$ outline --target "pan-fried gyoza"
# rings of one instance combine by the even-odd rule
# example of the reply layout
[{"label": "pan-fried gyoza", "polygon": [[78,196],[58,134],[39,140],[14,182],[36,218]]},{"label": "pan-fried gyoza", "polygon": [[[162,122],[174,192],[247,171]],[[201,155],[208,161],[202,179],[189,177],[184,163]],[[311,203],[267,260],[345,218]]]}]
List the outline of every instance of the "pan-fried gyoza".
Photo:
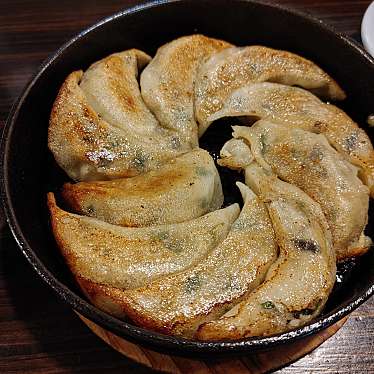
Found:
[{"label": "pan-fried gyoza", "polygon": [[263,280],[267,270],[276,257],[277,249],[273,230],[268,213],[264,205],[249,188],[242,184],[238,184],[243,196],[244,206],[238,218],[233,224],[226,239],[213,250],[198,264],[186,270],[167,277],[161,278],[140,288],[126,291],[118,288],[102,287],[91,287],[92,295],[106,301],[107,305],[115,305],[136,323],[156,331],[191,337],[201,323],[217,318],[238,302]]},{"label": "pan-fried gyoza", "polygon": [[[65,183],[60,194],[47,194],[53,233],[60,251],[84,294],[95,306],[112,315],[158,332],[202,341],[236,339],[282,333],[307,324],[322,312],[334,284],[336,273],[336,262],[364,254],[371,247],[371,240],[365,234],[370,196],[374,196],[374,152],[369,137],[343,110],[323,100],[345,100],[345,92],[333,78],[313,62],[293,53],[258,45],[238,47],[229,42],[202,35],[186,35],[160,46],[153,58],[136,48],[115,53],[96,62],[85,71],[73,71],[62,84],[51,113],[48,134],[48,145],[57,163],[75,183]],[[235,175],[215,166],[217,147],[221,150],[218,165],[245,173],[245,184],[237,182],[244,204],[222,205],[233,198],[224,194],[236,178],[221,183],[220,175]],[[224,117],[237,117],[244,126],[234,126],[233,138],[222,144],[217,144],[224,132],[217,134],[225,123],[216,123],[206,135],[212,155],[199,147],[199,139],[213,122]]]},{"label": "pan-fried gyoza", "polygon": [[268,48],[263,46],[251,46],[247,47],[232,47],[212,55],[199,69],[195,87],[196,116],[199,124],[200,136],[204,133],[212,121],[216,112],[220,111],[227,100],[233,93],[237,89],[254,83],[267,81],[280,83],[291,86],[296,85],[306,88],[319,95],[329,99],[340,100],[345,98],[345,93],[334,80],[314,63],[304,58],[290,52]]},{"label": "pan-fried gyoza", "polygon": [[257,163],[252,163],[246,168],[245,175],[246,184],[250,186],[266,204],[271,218],[280,252],[278,259],[271,267],[266,276],[265,281],[252,292],[249,296],[219,319],[203,325],[199,329],[197,337],[204,340],[237,339],[252,336],[268,335],[287,331],[293,328],[302,326],[320,313],[328,298],[334,284],[336,271],[335,256],[327,223],[319,205],[298,188],[282,181],[263,169]]},{"label": "pan-fried gyoza", "polygon": [[120,227],[92,218],[69,213],[57,207],[53,194],[49,194],[48,199],[53,231],[62,253],[75,274],[105,285],[126,288],[140,287],[161,276],[174,273],[185,269],[207,256],[212,249],[224,240],[233,222],[239,214],[239,206],[235,204],[223,209],[215,211],[201,217],[181,223],[137,228]]},{"label": "pan-fried gyoza", "polygon": [[[243,138],[250,145],[251,151],[247,152],[262,166],[266,169],[273,172],[283,180],[298,187],[319,203],[325,215],[330,228],[337,257],[340,260],[362,253],[366,252],[370,244],[370,240],[364,236],[363,231],[367,223],[368,215],[369,191],[357,176],[357,169],[343,158],[338,152],[331,147],[324,136],[298,129],[262,120],[257,122],[251,127],[235,126],[231,144],[243,142]],[[244,165],[242,153],[236,149],[231,150],[231,158],[235,159],[235,152],[237,156],[237,163],[227,159],[222,163],[229,166],[233,163],[233,168],[237,168],[240,161]],[[226,146],[221,153],[225,160],[225,151]]]},{"label": "pan-fried gyoza", "polygon": [[121,178],[110,181],[82,182],[75,184],[66,183],[63,187],[62,195],[64,199],[75,212],[100,219],[113,224],[136,227],[181,222],[198,217],[206,213],[220,208],[223,202],[223,196],[220,178],[214,162],[209,153],[204,150],[198,148],[172,160],[159,168],[132,178]]},{"label": "pan-fried gyoza", "polygon": [[143,71],[140,82],[142,95],[146,104],[159,120],[164,127],[172,129],[190,144],[192,147],[198,145],[198,129],[194,114],[194,97],[193,92],[196,79],[197,70],[202,60],[213,54],[232,46],[229,43],[219,40],[206,37],[202,35],[193,35],[179,38],[168,43],[159,48],[155,56],[147,67]]},{"label": "pan-fried gyoza", "polygon": [[137,79],[138,70],[145,66],[150,60],[149,56],[139,50],[131,50],[114,54],[92,65],[85,73],[78,71],[71,73],[66,79],[61,87],[51,113],[48,137],[48,144],[57,162],[73,180],[81,181],[114,179],[120,177],[130,177],[156,168],[170,159],[190,149],[190,147],[183,147],[182,141],[175,132],[162,128],[142,100]]},{"label": "pan-fried gyoza", "polygon": [[232,93],[221,110],[212,116],[210,120],[215,120],[223,117],[246,116],[258,119],[266,119],[276,123],[280,123],[293,128],[300,128],[311,132],[324,134],[331,145],[349,161],[359,167],[359,176],[368,187],[373,195],[374,191],[374,151],[370,140],[366,133],[345,113],[334,105],[324,103],[311,93],[300,88],[271,83],[260,83],[240,88]]}]

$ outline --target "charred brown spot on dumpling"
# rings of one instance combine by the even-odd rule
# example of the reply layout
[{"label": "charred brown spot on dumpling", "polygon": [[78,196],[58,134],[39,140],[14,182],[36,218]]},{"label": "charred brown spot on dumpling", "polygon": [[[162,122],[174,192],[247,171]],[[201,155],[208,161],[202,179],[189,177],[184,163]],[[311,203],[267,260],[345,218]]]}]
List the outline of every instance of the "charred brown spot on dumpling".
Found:
[{"label": "charred brown spot on dumpling", "polygon": [[320,247],[319,246],[315,241],[310,239],[305,239],[297,238],[293,241],[295,248],[296,248],[303,251],[310,251],[314,253],[318,253],[320,251]]},{"label": "charred brown spot on dumpling", "polygon": [[322,133],[326,132],[327,126],[327,124],[320,121],[316,121],[313,125],[313,127],[316,133]]},{"label": "charred brown spot on dumpling", "polygon": [[83,141],[91,145],[92,144],[94,144],[96,140],[95,137],[89,134],[88,135],[84,135],[82,138]]},{"label": "charred brown spot on dumpling", "polygon": [[93,119],[97,119],[94,117],[96,117],[95,112],[92,110],[87,106],[83,106],[82,109],[82,114],[84,118],[89,120]]}]

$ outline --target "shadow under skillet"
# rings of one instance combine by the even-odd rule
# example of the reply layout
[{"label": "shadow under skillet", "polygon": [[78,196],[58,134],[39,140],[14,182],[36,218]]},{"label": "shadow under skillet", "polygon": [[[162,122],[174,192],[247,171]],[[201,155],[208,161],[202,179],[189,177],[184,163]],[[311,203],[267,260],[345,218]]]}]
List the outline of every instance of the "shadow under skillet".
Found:
[{"label": "shadow under skillet", "polygon": [[109,347],[91,332],[79,319],[66,303],[60,302],[55,294],[36,274],[20,251],[8,228],[4,227],[0,233],[0,288],[2,292],[0,296],[0,372],[25,373],[102,373],[135,372],[140,374],[151,372],[148,368],[132,361]]}]

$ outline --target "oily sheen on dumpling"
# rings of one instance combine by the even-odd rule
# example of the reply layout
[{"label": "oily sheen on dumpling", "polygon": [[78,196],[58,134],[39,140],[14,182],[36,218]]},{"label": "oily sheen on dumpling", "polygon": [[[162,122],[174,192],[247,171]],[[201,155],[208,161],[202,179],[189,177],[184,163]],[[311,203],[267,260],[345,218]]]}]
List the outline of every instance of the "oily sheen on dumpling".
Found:
[{"label": "oily sheen on dumpling", "polygon": [[213,55],[199,68],[195,86],[196,117],[199,124],[199,131],[200,137],[206,130],[212,121],[211,117],[222,108],[227,100],[236,89],[253,83],[269,81],[290,85],[298,85],[326,98],[340,100],[345,98],[345,93],[331,77],[311,61],[292,53],[261,46],[249,46],[247,47],[231,47]]},{"label": "oily sheen on dumpling", "polygon": [[75,181],[103,180],[134,176],[157,167],[191,148],[183,148],[179,135],[160,126],[142,100],[137,79],[138,70],[142,69],[150,60],[149,56],[140,51],[133,49],[128,51],[114,54],[93,64],[85,73],[78,71],[71,73],[64,82],[54,103],[50,119],[48,138],[48,145],[60,167]]},{"label": "oily sheen on dumpling", "polygon": [[212,212],[201,217],[181,223],[153,226],[141,228],[129,228],[112,225],[94,218],[69,213],[59,208],[56,204],[53,194],[51,192],[48,196],[48,204],[50,212],[53,232],[61,252],[73,273],[78,276],[89,281],[125,289],[143,286],[160,277],[186,269],[200,261],[225,238],[230,229],[231,225],[237,218],[240,210],[238,204],[234,204],[226,208]]},{"label": "oily sheen on dumpling", "polygon": [[353,164],[359,167],[359,176],[369,188],[372,196],[374,192],[374,150],[368,135],[343,111],[333,105],[324,103],[311,93],[303,89],[274,83],[259,83],[245,86],[235,91],[227,99],[222,109],[211,117],[212,121],[223,117],[246,116],[256,119],[265,119],[294,128],[300,128],[311,132],[324,134],[331,145]]},{"label": "oily sheen on dumpling", "polygon": [[283,180],[298,187],[319,203],[330,227],[335,251],[339,260],[366,252],[370,245],[370,240],[362,234],[368,219],[369,190],[357,176],[357,169],[348,162],[335,150],[331,147],[324,136],[299,129],[262,120],[257,122],[252,127],[234,126],[233,137],[246,140],[251,145],[251,150],[256,161],[267,170],[272,171]]},{"label": "oily sheen on dumpling", "polygon": [[198,329],[197,338],[202,340],[237,339],[253,336],[270,335],[287,331],[304,325],[320,313],[326,302],[334,284],[336,271],[335,256],[327,223],[319,205],[298,188],[282,181],[263,169],[257,163],[252,163],[245,169],[246,182],[258,195],[265,203],[271,218],[280,252],[279,257],[269,270],[264,282],[260,285],[241,302],[219,319],[203,325]]},{"label": "oily sheen on dumpling", "polygon": [[110,310],[122,310],[122,316],[130,317],[135,323],[147,328],[169,334],[191,337],[201,323],[217,318],[238,302],[263,280],[267,270],[276,257],[277,251],[273,229],[266,208],[249,188],[242,184],[238,183],[244,200],[244,206],[238,218],[233,224],[227,238],[196,265],[184,271],[157,280],[141,288],[125,291],[118,288],[108,287],[91,287],[91,298],[97,298],[103,305],[110,305]]},{"label": "oily sheen on dumpling", "polygon": [[130,178],[122,178],[109,181],[70,183],[64,184],[62,194],[64,199],[75,212],[100,219],[113,224],[136,227],[181,222],[198,217],[206,213],[220,208],[223,202],[223,196],[220,178],[212,158],[207,151],[198,148],[169,161],[158,169]]},{"label": "oily sheen on dumpling", "polygon": [[[133,49],[113,54],[94,63],[85,71],[73,71],[63,83],[53,106],[48,133],[48,145],[59,165],[75,183],[67,183],[62,187],[61,205],[71,212],[59,208],[52,193],[47,194],[53,232],[59,249],[84,294],[96,307],[112,315],[157,332],[201,340],[227,340],[281,333],[306,324],[321,313],[335,281],[336,261],[366,252],[371,242],[363,233],[367,219],[368,187],[374,197],[374,152],[368,136],[343,111],[318,99],[343,100],[346,94],[329,75],[312,62],[295,54],[262,46],[235,47],[227,42],[200,35],[189,35],[174,40],[160,47],[153,59],[142,51]],[[199,138],[214,120],[230,116],[238,117],[246,126],[234,127],[234,137],[223,146],[218,164],[245,173],[246,184],[237,183],[244,201],[242,211],[236,203],[221,210],[223,198],[221,182],[212,157],[199,147]],[[207,139],[210,148],[223,138],[221,132],[216,139]]]},{"label": "oily sheen on dumpling", "polygon": [[228,42],[211,38],[202,35],[194,34],[196,35],[185,36],[174,40],[160,47],[152,60],[142,73],[140,81],[142,95],[146,104],[163,126],[173,130],[192,147],[198,145],[198,129],[194,115],[194,87],[197,69],[203,59],[211,55],[231,46]]}]

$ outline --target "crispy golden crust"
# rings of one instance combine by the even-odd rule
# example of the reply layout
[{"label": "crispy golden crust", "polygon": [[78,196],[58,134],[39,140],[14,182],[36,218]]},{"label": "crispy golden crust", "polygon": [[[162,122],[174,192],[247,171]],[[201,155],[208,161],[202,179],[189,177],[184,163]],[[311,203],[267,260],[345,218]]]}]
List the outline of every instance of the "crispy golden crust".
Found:
[{"label": "crispy golden crust", "polygon": [[92,281],[79,275],[75,274],[75,278],[81,289],[85,295],[92,303],[94,305],[100,309],[112,315],[122,319],[126,318],[127,316],[121,302],[120,298],[115,296],[116,290],[119,294],[122,291],[113,287],[103,285]]},{"label": "crispy golden crust", "polygon": [[198,145],[198,128],[194,114],[194,88],[197,70],[201,62],[206,58],[215,53],[232,46],[232,45],[224,41],[207,37],[202,35],[191,35],[176,39],[160,47],[152,61],[144,70],[140,80],[142,96],[149,109],[153,112],[163,126],[174,130],[190,143],[192,147]]},{"label": "crispy golden crust", "polygon": [[233,136],[249,143],[255,159],[265,168],[272,171],[281,179],[298,187],[314,200],[319,203],[326,217],[332,236],[335,251],[339,260],[349,257],[351,243],[357,243],[367,223],[369,199],[369,190],[357,176],[356,168],[346,161],[341,154],[331,147],[324,136],[300,129],[267,121],[262,119],[251,127],[235,126]]},{"label": "crispy golden crust", "polygon": [[[126,316],[140,326],[164,333],[191,336],[201,323],[217,318],[229,308],[233,301],[238,302],[238,298],[243,296],[251,287],[255,287],[264,277],[267,269],[275,258],[276,250],[272,229],[264,206],[255,203],[253,208],[251,201],[256,198],[242,185],[243,192],[248,194],[246,202],[247,206],[245,214],[238,220],[229,240],[222,243],[223,247],[208,254],[205,266],[196,266],[200,272],[206,269],[208,277],[206,279],[207,284],[203,290],[194,296],[195,283],[189,279],[194,275],[195,266],[187,268],[185,273],[176,273],[167,278],[160,278],[159,282],[153,282],[143,286],[144,290],[150,289],[150,297],[155,296],[153,301],[158,300],[159,294],[158,287],[163,288],[163,284],[169,288],[163,302],[171,301],[174,293],[182,302],[184,297],[194,300],[193,315],[184,314],[182,303],[175,304],[181,308],[177,313],[177,318],[168,318],[168,307],[164,308],[159,304],[155,311],[143,304],[142,300],[147,304],[147,299],[142,299],[142,290],[137,289],[132,291],[92,280],[76,268],[72,268],[81,287],[89,299],[98,307],[112,314],[122,318]],[[233,284],[225,282],[224,275],[230,273],[236,261],[227,262],[232,247],[237,247],[238,254],[232,254],[232,258],[241,258],[248,252],[249,259],[244,261],[240,268],[236,269],[240,275],[240,288],[234,279],[232,279]],[[50,209],[54,219],[64,219],[63,211],[56,209],[52,193],[49,197]],[[260,229],[265,248],[255,243],[253,238]],[[60,237],[58,227],[55,231],[56,239],[61,247],[67,245]],[[247,250],[246,245],[242,243],[242,239],[247,237],[251,238],[251,249]],[[215,299],[214,295],[221,292],[216,289],[225,291],[225,299]],[[261,223],[257,225],[257,218],[262,218]],[[159,319],[158,310],[163,314]],[[172,287],[175,282],[177,284],[176,288]],[[257,257],[254,255],[261,251]]]},{"label": "crispy golden crust", "polygon": [[364,232],[362,232],[360,237],[357,241],[353,242],[345,252],[341,254],[337,257],[338,262],[342,262],[350,258],[352,258],[364,255],[372,246],[373,245],[372,241],[370,237],[365,236]]},{"label": "crispy golden crust", "polygon": [[212,121],[208,118],[221,109],[227,99],[237,89],[246,85],[258,82],[275,82],[287,85],[297,85],[307,89],[322,97],[335,100],[343,100],[346,95],[333,78],[312,62],[300,56],[286,51],[278,50],[262,46],[251,46],[247,47],[234,47],[215,54],[202,65],[199,70],[195,87],[196,115],[199,125],[200,137]]},{"label": "crispy golden crust", "polygon": [[182,272],[174,273],[167,277],[163,277],[140,288],[129,290],[121,294],[121,301],[126,309],[126,314],[137,323],[160,332],[191,338],[201,323],[217,319],[262,282],[268,269],[276,258],[277,252],[273,229],[266,208],[246,186],[238,184],[243,195],[244,206],[240,215],[231,228],[229,234],[223,242],[215,248],[200,262]]},{"label": "crispy golden crust", "polygon": [[57,162],[71,178],[78,181],[103,180],[134,176],[156,168],[171,159],[191,149],[183,146],[183,140],[172,131],[163,129],[145,105],[141,96],[137,79],[138,69],[148,62],[150,58],[141,51],[130,50],[112,55],[95,63],[84,73],[80,71],[71,73],[62,85],[52,110],[49,127],[48,144]]},{"label": "crispy golden crust", "polygon": [[77,275],[76,268],[76,259],[72,252],[66,250],[67,246],[65,241],[62,235],[60,235],[59,224],[59,220],[63,219],[66,213],[58,207],[53,193],[49,192],[47,195],[47,205],[49,209],[50,213],[50,218],[52,230],[56,241],[58,246],[73,274]]},{"label": "crispy golden crust", "polygon": [[[127,318],[137,325],[147,329],[169,335],[174,335],[187,324],[191,323],[188,318],[180,319],[174,323],[169,323],[165,324],[163,321],[158,319],[147,311],[139,307],[128,295],[126,291],[121,289],[96,283],[80,276],[75,277],[83,292],[94,305],[110,314],[120,318]],[[197,329],[199,325],[205,321],[208,314],[208,313],[201,313],[195,321],[195,326],[193,330]],[[220,304],[224,308],[225,303],[217,303],[217,308]],[[219,314],[215,317],[219,318]],[[191,337],[191,333],[187,336]]]},{"label": "crispy golden crust", "polygon": [[291,128],[299,128],[311,132],[325,135],[329,143],[350,162],[359,167],[359,176],[369,188],[372,196],[374,192],[374,151],[369,137],[345,112],[331,104],[324,103],[311,93],[301,88],[292,87],[281,84],[266,82],[246,85],[233,92],[226,102],[222,109],[214,114],[211,119],[216,120],[223,117],[246,116],[257,119],[263,119],[282,124]]},{"label": "crispy golden crust", "polygon": [[223,209],[219,209],[197,218],[180,223],[175,223],[167,225],[157,225],[139,228],[124,227],[116,226],[94,218],[82,216],[66,212],[57,207],[52,193],[48,197],[53,231],[60,250],[74,273],[98,283],[126,289],[141,287],[163,276],[184,270],[196,264],[206,257],[226,236],[233,222],[239,214],[239,208],[237,203]]},{"label": "crispy golden crust", "polygon": [[136,169],[113,167],[109,168],[104,157],[106,154],[104,150],[109,148],[113,139],[118,137],[118,134],[114,133],[108,124],[102,120],[88,103],[79,85],[83,72],[77,71],[70,74],[66,79],[61,87],[52,109],[49,125],[48,134],[48,145],[54,156],[56,161],[60,166],[73,180],[111,179],[109,178],[128,177],[133,176],[139,173]]},{"label": "crispy golden crust", "polygon": [[110,223],[123,226],[142,227],[151,225],[181,222],[198,217],[220,208],[223,202],[223,196],[220,179],[213,160],[209,153],[201,149],[197,148],[173,160],[157,169],[131,178],[122,178],[111,181],[85,182],[74,184],[67,183],[63,187],[62,194],[65,200],[73,211],[103,220]]},{"label": "crispy golden crust", "polygon": [[351,258],[353,258],[361,256],[365,254],[370,249],[371,245],[368,245],[364,247],[360,247],[350,248],[349,252],[343,257],[344,256],[340,256],[338,259],[337,258],[338,262],[343,262]]},{"label": "crispy golden crust", "polygon": [[[335,100],[345,99],[345,93],[331,77],[312,62],[292,53],[259,46],[237,48],[226,42],[201,35],[192,35],[177,39],[159,48],[153,60],[142,51],[133,49],[111,55],[91,65],[86,72],[75,71],[66,78],[53,105],[48,132],[48,145],[58,163],[77,184],[66,183],[61,193],[70,208],[84,216],[66,212],[58,207],[53,193],[48,193],[47,202],[56,243],[86,297],[98,308],[118,318],[130,320],[139,326],[163,333],[204,340],[225,340],[283,332],[306,323],[321,312],[335,280],[335,256],[331,248],[330,233],[322,215],[316,214],[310,219],[297,191],[290,200],[262,196],[263,191],[254,193],[242,184],[240,188],[245,201],[240,217],[237,203],[218,212],[223,200],[222,189],[218,173],[209,154],[197,148],[199,135],[225,111],[226,102],[235,89],[249,83],[252,88],[259,82],[274,82],[297,93],[303,91],[289,86],[301,86],[319,96]],[[304,107],[298,96],[286,95],[290,102],[290,108],[273,94],[270,105],[260,98],[258,112],[245,113],[259,119],[273,109],[284,109],[284,121],[316,133],[324,133],[332,145],[360,168],[360,177],[369,187],[374,197],[374,150],[365,133],[343,112],[316,99],[310,108],[313,95],[309,93]],[[224,150],[228,166],[240,170],[242,164],[251,167],[253,153],[245,154],[247,144],[230,143]],[[362,234],[361,225],[344,255],[338,254],[338,261],[363,254],[371,247],[371,240]],[[189,155],[202,151],[208,156],[210,165],[191,162]],[[282,144],[277,150],[282,161],[292,150]],[[307,118],[316,108],[321,110],[320,118]],[[230,156],[237,151],[242,151],[240,161]],[[175,161],[186,156],[188,162],[184,165]],[[145,67],[140,78],[142,93],[139,88],[138,73]],[[240,100],[232,100],[233,107],[238,108]],[[187,170],[192,164],[193,172]]]},{"label": "crispy golden crust", "polygon": [[284,332],[296,327],[303,326],[320,313],[327,300],[335,281],[336,268],[335,257],[327,222],[319,205],[299,189],[293,185],[283,182],[266,172],[255,163],[246,168],[246,183],[252,187],[266,203],[272,222],[280,251],[279,256],[268,272],[264,281],[239,304],[229,311],[219,319],[200,326],[196,337],[203,340],[243,338],[253,336],[261,336]]}]

